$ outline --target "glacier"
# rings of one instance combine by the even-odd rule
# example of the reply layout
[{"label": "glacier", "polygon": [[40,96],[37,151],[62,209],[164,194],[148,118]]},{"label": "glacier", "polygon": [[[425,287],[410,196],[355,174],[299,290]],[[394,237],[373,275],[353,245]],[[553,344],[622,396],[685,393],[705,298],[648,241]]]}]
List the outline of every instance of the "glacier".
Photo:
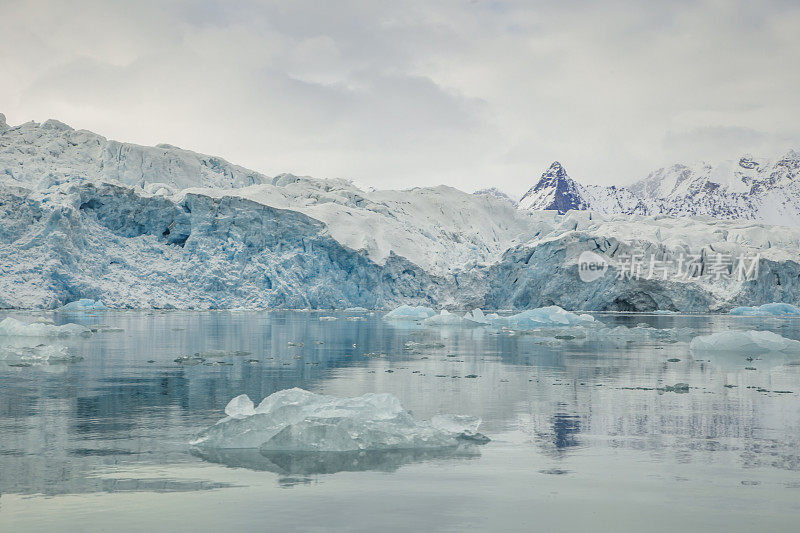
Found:
[{"label": "glacier", "polygon": [[294,388],[276,392],[267,397],[257,406],[244,394],[233,398],[225,408],[226,417],[200,434],[191,444],[202,449],[257,449],[270,452],[294,451],[309,452],[341,452],[379,450],[405,450],[447,448],[456,447],[462,442],[485,443],[489,439],[477,432],[481,419],[463,415],[438,415],[430,421],[419,421],[403,408],[398,398],[388,393],[370,393],[354,398],[341,398],[313,393],[299,388]]},{"label": "glacier", "polygon": [[[703,216],[681,219],[664,216],[602,214],[588,210],[556,211],[520,209],[497,193],[470,194],[444,186],[396,190],[362,190],[349,181],[283,175],[268,177],[215,158],[165,145],[142,147],[118,142],[53,121],[0,127],[0,308],[55,309],[83,299],[101,301],[109,308],[212,309],[228,308],[345,309],[391,309],[401,305],[430,308],[429,319],[439,309],[496,309],[523,310],[557,305],[567,310],[719,312],[772,302],[797,302],[800,294],[800,229],[743,220],[718,220]],[[619,259],[633,253],[650,254],[664,261],[695,253],[702,271],[710,270],[716,254],[760,256],[756,279],[623,279]],[[611,266],[602,278],[587,284],[577,276],[579,256],[587,250],[604,256]]]},{"label": "glacier", "polygon": [[102,301],[83,298],[66,304],[59,308],[59,310],[64,312],[87,311],[100,311],[107,310],[107,308]]}]

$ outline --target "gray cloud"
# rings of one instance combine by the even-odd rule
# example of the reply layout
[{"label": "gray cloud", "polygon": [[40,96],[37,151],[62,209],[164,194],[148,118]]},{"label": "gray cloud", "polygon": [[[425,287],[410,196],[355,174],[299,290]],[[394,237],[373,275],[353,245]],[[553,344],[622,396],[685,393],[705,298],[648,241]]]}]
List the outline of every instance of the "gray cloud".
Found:
[{"label": "gray cloud", "polygon": [[215,2],[211,1],[91,2],[0,2],[0,73],[0,105],[11,123],[51,117],[122,140],[150,144],[165,142],[226,157],[232,161],[271,174],[286,171],[323,177],[348,177],[368,186],[393,187],[446,183],[468,190],[489,184],[522,193],[552,160],[559,159],[575,178],[594,183],[619,183],[639,178],[657,166],[678,161],[736,157],[741,151],[778,152],[800,144],[800,102],[794,95],[799,84],[800,12],[795,2],[690,1],[663,3],[623,1],[391,2]]}]

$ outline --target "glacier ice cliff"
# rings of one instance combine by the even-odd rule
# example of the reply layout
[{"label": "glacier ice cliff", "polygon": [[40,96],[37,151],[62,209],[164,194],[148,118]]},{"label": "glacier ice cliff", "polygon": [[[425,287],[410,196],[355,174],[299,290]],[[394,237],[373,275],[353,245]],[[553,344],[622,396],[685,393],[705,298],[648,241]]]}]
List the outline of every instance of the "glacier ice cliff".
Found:
[{"label": "glacier ice cliff", "polygon": [[[110,308],[392,308],[401,304],[452,309],[527,309],[556,305],[568,310],[619,310],[726,311],[737,306],[797,301],[800,294],[800,229],[702,217],[681,219],[635,215],[602,215],[588,211],[526,211],[493,194],[472,195],[444,186],[394,191],[365,191],[344,180],[323,180],[286,174],[269,178],[215,158],[164,145],[152,148],[120,143],[52,121],[2,128],[0,140],[0,308],[55,308],[83,299],[100,300]],[[696,279],[617,279],[621,258],[633,252],[669,260],[696,253],[702,273],[710,270],[717,254],[760,256],[757,278],[743,281],[706,276]],[[610,265],[604,277],[583,283],[577,273],[579,255],[587,250],[604,256]]]}]

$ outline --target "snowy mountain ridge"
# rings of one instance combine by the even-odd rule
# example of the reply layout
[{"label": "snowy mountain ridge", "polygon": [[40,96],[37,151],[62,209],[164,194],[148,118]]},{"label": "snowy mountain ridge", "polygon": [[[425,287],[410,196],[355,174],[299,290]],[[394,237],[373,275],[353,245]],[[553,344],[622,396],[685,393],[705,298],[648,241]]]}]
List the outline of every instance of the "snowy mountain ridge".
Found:
[{"label": "snowy mountain ridge", "polygon": [[723,219],[739,219],[756,220],[774,224],[800,226],[800,153],[792,150],[782,156],[771,159],[743,156],[734,162],[726,162],[715,165],[700,163],[691,166],[679,164],[659,169],[627,187],[584,185],[572,179],[558,162],[554,163],[522,198],[519,204],[521,209],[541,209],[556,210],[563,214],[569,209],[590,210],[606,214],[635,214],[681,216],[705,215]]}]

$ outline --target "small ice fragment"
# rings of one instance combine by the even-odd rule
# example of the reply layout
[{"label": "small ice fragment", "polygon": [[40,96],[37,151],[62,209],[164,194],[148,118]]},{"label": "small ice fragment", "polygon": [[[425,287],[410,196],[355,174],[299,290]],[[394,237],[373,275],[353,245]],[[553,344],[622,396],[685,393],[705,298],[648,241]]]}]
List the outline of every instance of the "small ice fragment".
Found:
[{"label": "small ice fragment", "polygon": [[402,305],[386,314],[383,318],[387,320],[423,320],[435,315],[435,311],[430,308],[422,306],[416,306]]},{"label": "small ice fragment", "polygon": [[431,424],[436,428],[454,434],[475,434],[481,423],[481,419],[479,418],[467,415],[436,415],[431,420]]},{"label": "small ice fragment", "polygon": [[243,418],[255,414],[255,409],[254,402],[245,393],[234,398],[225,406],[225,414],[233,418]]}]

